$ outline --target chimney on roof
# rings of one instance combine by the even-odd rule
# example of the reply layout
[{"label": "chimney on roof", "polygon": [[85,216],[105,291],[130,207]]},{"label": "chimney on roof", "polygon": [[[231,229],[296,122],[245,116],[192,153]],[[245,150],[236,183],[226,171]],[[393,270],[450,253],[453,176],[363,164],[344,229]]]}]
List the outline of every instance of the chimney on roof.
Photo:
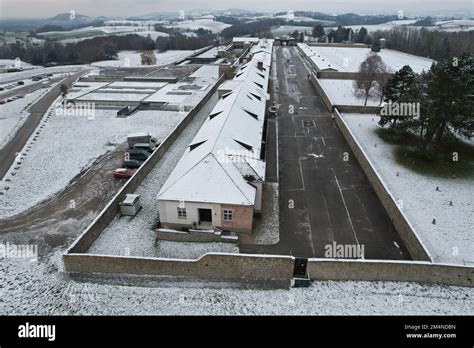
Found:
[{"label": "chimney on roof", "polygon": [[262,71],[264,70],[263,63],[263,61],[258,61],[257,64],[257,68]]}]

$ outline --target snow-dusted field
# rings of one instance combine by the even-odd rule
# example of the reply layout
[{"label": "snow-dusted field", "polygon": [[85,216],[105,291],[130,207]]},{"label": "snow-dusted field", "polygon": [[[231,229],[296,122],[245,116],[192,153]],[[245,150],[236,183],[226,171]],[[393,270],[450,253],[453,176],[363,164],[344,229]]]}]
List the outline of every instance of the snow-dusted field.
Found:
[{"label": "snow-dusted field", "polygon": [[[330,99],[333,105],[364,105],[365,98],[365,94],[355,90],[353,80],[331,79],[319,79],[320,84]],[[369,97],[367,101],[367,106],[376,106],[380,105],[380,96],[374,87],[370,92]]]},{"label": "snow-dusted field", "polygon": [[[40,133],[36,141],[31,137],[22,153],[28,149],[27,154],[17,170],[14,164],[5,177],[1,189],[4,194],[0,196],[0,218],[16,214],[29,208],[52,195],[60,191],[77,175],[91,164],[98,157],[115,148],[118,144],[126,141],[127,134],[137,132],[150,132],[160,141],[164,139],[183,117],[183,113],[163,111],[141,111],[127,118],[116,118],[116,110],[96,110],[93,119],[86,114],[73,116],[55,115],[52,109],[50,119],[45,118],[40,125]],[[5,186],[10,188],[5,191]]]},{"label": "snow-dusted field", "polygon": [[[321,69],[333,68],[338,71],[351,72],[357,72],[361,63],[371,54],[370,48],[350,47],[333,47],[311,46],[310,49],[315,54],[310,57]],[[409,65],[415,73],[420,73],[424,70],[428,70],[434,61],[427,58],[416,56],[393,50],[384,49],[377,53],[382,59],[389,71],[394,72],[399,70],[405,65]]]},{"label": "snow-dusted field", "polygon": [[285,25],[278,27],[271,30],[271,33],[275,36],[280,36],[289,35],[289,34],[294,32],[295,30],[301,32],[307,32],[311,34],[313,29],[312,27],[302,26]]},{"label": "snow-dusted field", "polygon": [[200,128],[204,120],[218,101],[216,93],[193,119],[177,140],[166,152],[162,159],[148,175],[136,191],[141,197],[142,208],[134,218],[117,216],[101,234],[92,246],[88,252],[100,254],[125,255],[125,251],[133,256],[159,257],[165,255],[170,255],[171,249],[175,249],[173,255],[180,258],[193,258],[201,252],[205,252],[207,244],[207,250],[228,252],[228,246],[221,243],[164,243],[160,242],[159,247],[155,246],[155,236],[153,228],[156,223],[158,212],[156,198],[158,193],[196,133]]},{"label": "snow-dusted field", "polygon": [[205,30],[208,30],[214,33],[218,33],[226,28],[231,26],[231,25],[209,19],[197,19],[192,21],[190,20],[185,21],[171,24],[172,25],[166,25],[166,27],[171,28],[178,28],[184,30],[197,30],[201,28]]},{"label": "snow-dusted field", "polygon": [[[406,20],[397,20],[375,25],[357,25],[345,26],[345,28],[350,28],[355,32],[359,31],[361,27],[362,27],[366,28],[369,33],[375,32],[375,31],[379,30],[383,31],[388,30],[390,30],[397,27],[405,26],[409,26],[417,21],[416,19],[410,19]],[[337,27],[327,27],[329,28],[325,28],[326,32],[330,31],[331,30],[337,30]],[[413,26],[412,26],[414,28],[418,28]],[[417,27],[420,28],[422,27]]]},{"label": "snow-dusted field", "polygon": [[23,98],[1,105],[0,106],[0,149],[3,148],[14,135],[28,117],[29,113],[25,108],[29,107],[33,103],[50,90],[51,89],[40,89],[27,95]]},{"label": "snow-dusted field", "polygon": [[0,84],[6,83],[6,81],[14,80],[19,79],[26,79],[41,74],[48,74],[46,73],[59,74],[72,73],[89,68],[85,65],[64,65],[66,66],[49,67],[47,68],[39,67],[35,69],[32,69],[19,72],[10,73],[6,73],[0,74]]},{"label": "snow-dusted field", "polygon": [[75,29],[67,31],[53,31],[40,33],[39,35],[45,37],[61,38],[65,38],[63,41],[69,38],[74,39],[74,36],[83,36],[88,34],[92,37],[97,35],[97,33],[114,35],[115,34],[137,34],[145,36],[149,34],[151,35],[168,36],[168,34],[160,32],[154,31],[152,26],[145,26],[109,25],[104,26],[96,27],[91,26]]},{"label": "snow-dusted field", "polygon": [[[142,66],[141,61],[140,52],[134,51],[119,51],[117,60],[101,61],[92,63],[93,66],[106,67],[135,67]],[[171,64],[177,61],[181,60],[194,53],[194,51],[182,50],[171,50],[159,53],[155,50],[156,62],[156,66],[161,66]]]},{"label": "snow-dusted field", "polygon": [[156,38],[161,37],[168,37],[169,34],[152,30],[142,30],[135,32],[126,31],[120,32],[113,32],[96,35],[98,34],[90,31],[90,36],[75,37],[59,40],[61,43],[65,44],[70,43],[74,43],[89,39],[96,37],[101,37],[114,35],[121,36],[132,34],[136,34],[145,37],[150,36],[152,40],[156,40]]},{"label": "snow-dusted field", "polygon": [[36,68],[38,67],[22,61],[20,60],[18,63],[16,60],[10,59],[0,59],[0,67],[12,68],[19,67],[25,69],[31,69]]},{"label": "snow-dusted field", "polygon": [[[210,77],[195,77],[194,81],[190,83],[186,82],[179,82],[175,84],[168,84],[144,100],[147,102],[166,102],[170,104],[186,105],[193,106],[197,104],[207,92],[218,78]],[[187,89],[191,87],[196,89]]]},{"label": "snow-dusted field", "polygon": [[64,277],[61,255],[64,250],[59,249],[50,257],[40,262],[20,261],[8,259],[0,262],[0,277],[2,281],[2,298],[0,309],[0,315],[319,315],[474,315],[474,289],[449,286],[431,286],[412,283],[375,282],[329,281],[313,282],[309,288],[300,288],[263,290],[250,288],[227,282],[214,283],[207,281],[175,281],[167,279],[150,286],[100,284],[89,282],[77,282]]},{"label": "snow-dusted field", "polygon": [[[444,179],[420,175],[396,163],[393,153],[394,147],[380,139],[374,131],[378,128],[378,116],[357,114],[343,114],[343,118],[367,155],[385,184],[397,201],[401,200],[402,210],[433,257],[435,262],[472,265],[474,261],[474,235],[473,231],[474,201],[474,181],[470,179]],[[451,200],[454,206],[448,205]],[[435,191],[437,186],[441,191]],[[431,223],[436,218],[436,224]]]}]

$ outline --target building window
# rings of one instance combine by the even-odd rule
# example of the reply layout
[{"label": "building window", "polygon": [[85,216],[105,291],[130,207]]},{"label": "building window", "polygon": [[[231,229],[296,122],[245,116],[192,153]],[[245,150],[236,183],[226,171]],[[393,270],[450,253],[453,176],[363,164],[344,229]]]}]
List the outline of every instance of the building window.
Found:
[{"label": "building window", "polygon": [[178,206],[177,210],[178,214],[178,219],[186,219],[187,217],[186,212],[186,208],[179,208]]},{"label": "building window", "polygon": [[233,210],[223,210],[223,217],[224,221],[232,221],[233,219]]}]

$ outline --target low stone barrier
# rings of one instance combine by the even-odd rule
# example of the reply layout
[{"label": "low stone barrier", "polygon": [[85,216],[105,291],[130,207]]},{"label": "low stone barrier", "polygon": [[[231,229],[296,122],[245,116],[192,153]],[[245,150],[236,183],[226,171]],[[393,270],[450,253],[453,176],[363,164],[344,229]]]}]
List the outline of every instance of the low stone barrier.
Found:
[{"label": "low stone barrier", "polygon": [[70,253],[63,256],[65,265],[67,271],[73,273],[104,273],[155,276],[168,276],[225,279],[251,279],[274,280],[290,280],[293,274],[294,258],[290,256],[277,256],[209,253],[196,260],[166,259],[133,257],[114,256],[87,254],[78,254]]},{"label": "low stone barrier", "polygon": [[320,84],[318,79],[316,75],[312,72],[311,73],[310,79],[319,96],[320,96],[324,104],[330,113],[331,112],[332,112],[334,108],[334,106],[331,100],[324,90]]},{"label": "low stone barrier", "polygon": [[379,106],[354,105],[339,105],[335,104],[334,106],[339,112],[344,113],[352,113],[371,114],[379,114],[381,107]]},{"label": "low stone barrier", "polygon": [[474,267],[462,266],[443,264],[435,264],[428,262],[396,261],[366,260],[309,259],[307,268],[309,276],[311,280],[341,280],[364,281],[383,281],[414,282],[472,287],[474,286]]},{"label": "low stone barrier", "polygon": [[156,238],[160,240],[182,242],[213,242],[234,243],[238,243],[238,237],[234,238],[229,238],[216,234],[208,232],[197,232],[191,231],[187,232],[183,231],[178,231],[162,229],[156,229],[155,232]]}]

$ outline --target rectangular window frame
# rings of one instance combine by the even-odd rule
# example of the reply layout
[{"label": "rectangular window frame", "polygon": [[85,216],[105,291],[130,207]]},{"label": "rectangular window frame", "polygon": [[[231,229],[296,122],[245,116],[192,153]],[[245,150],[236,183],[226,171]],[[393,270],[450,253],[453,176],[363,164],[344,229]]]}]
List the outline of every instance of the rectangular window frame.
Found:
[{"label": "rectangular window frame", "polygon": [[234,214],[234,210],[232,209],[224,209],[223,212],[223,220],[227,222],[235,221],[233,220]]},{"label": "rectangular window frame", "polygon": [[177,207],[177,215],[178,219],[187,219],[187,215],[186,208],[183,208]]}]

